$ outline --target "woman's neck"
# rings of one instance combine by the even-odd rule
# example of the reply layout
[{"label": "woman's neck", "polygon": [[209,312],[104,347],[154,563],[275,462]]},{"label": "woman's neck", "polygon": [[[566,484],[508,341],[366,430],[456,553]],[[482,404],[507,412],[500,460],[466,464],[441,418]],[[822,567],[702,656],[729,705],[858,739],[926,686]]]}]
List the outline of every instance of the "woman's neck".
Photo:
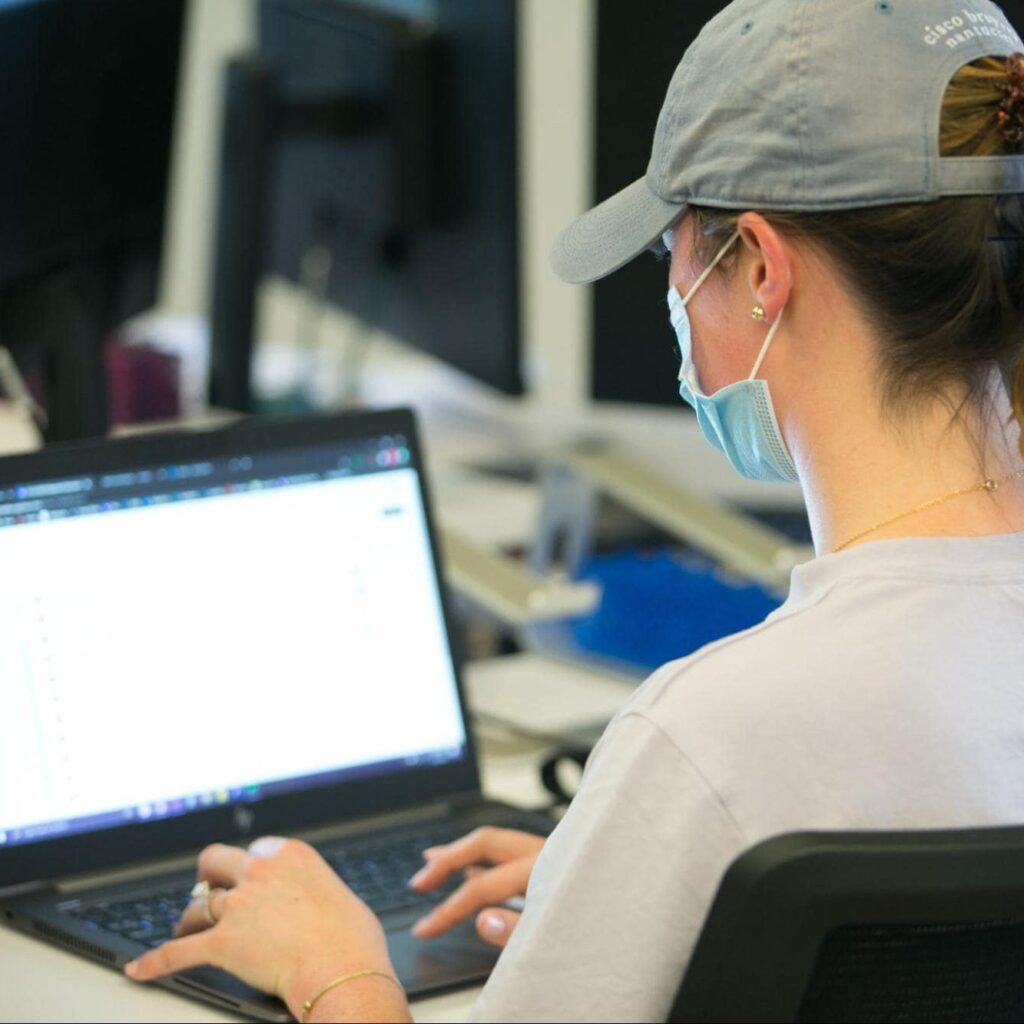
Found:
[{"label": "woman's neck", "polygon": [[[1007,479],[1024,468],[1018,447],[1019,431],[1003,425],[1013,423],[1010,404],[1001,380],[993,374],[988,392],[989,408],[983,411],[958,401],[938,401],[897,422],[886,416],[879,401],[861,400],[843,404],[849,413],[833,409],[831,423],[808,424],[807,435],[815,438],[813,450],[799,450],[800,466],[816,549],[820,555],[872,541],[905,537],[978,536],[1024,531],[1024,479]],[[987,479],[1003,485],[993,490],[981,486]],[[879,408],[876,416],[865,415],[864,409]]]}]

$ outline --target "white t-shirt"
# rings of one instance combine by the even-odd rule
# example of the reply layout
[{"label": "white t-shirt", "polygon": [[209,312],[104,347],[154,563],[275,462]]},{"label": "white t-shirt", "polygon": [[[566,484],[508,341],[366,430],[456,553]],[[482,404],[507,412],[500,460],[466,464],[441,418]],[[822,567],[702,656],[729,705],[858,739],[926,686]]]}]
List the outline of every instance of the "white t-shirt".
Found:
[{"label": "white t-shirt", "polygon": [[531,880],[523,917],[474,1009],[473,1019],[491,1021],[664,1021],[723,871],[743,850],[771,835],[807,829],[883,829],[953,827],[1024,823],[1024,533],[987,538],[915,539],[876,542],[796,568],[788,601],[762,624],[662,668],[641,687],[609,727],[593,753],[578,795],[539,858]]}]

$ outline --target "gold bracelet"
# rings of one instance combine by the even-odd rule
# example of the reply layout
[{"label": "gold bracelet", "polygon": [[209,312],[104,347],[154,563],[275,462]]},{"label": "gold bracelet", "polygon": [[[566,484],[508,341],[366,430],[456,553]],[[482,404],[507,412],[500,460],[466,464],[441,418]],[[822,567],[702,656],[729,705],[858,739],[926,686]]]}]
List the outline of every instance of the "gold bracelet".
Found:
[{"label": "gold bracelet", "polygon": [[368,976],[380,976],[387,979],[397,986],[404,996],[405,990],[399,981],[394,975],[382,970],[372,969],[365,969],[343,975],[333,980],[323,988],[314,996],[303,1003],[301,1021],[306,1022],[316,1003],[327,993],[333,989],[349,981]]}]

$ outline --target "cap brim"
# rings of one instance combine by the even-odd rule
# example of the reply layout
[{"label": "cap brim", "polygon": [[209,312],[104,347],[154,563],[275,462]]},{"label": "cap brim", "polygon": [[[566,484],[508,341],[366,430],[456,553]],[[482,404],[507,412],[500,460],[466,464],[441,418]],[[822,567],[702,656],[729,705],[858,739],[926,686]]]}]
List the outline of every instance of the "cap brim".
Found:
[{"label": "cap brim", "polygon": [[562,231],[552,248],[551,261],[555,272],[565,281],[579,284],[593,282],[617,270],[651,247],[688,207],[685,203],[668,203],[654,194],[642,178],[578,218]]}]

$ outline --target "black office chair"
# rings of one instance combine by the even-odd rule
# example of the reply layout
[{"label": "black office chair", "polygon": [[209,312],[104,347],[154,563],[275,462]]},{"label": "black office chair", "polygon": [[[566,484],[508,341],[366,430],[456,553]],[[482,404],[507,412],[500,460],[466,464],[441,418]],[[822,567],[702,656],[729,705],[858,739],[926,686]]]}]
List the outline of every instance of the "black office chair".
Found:
[{"label": "black office chair", "polygon": [[1024,1021],[1024,826],[960,831],[791,834],[766,840],[740,856],[725,874],[668,1018],[670,1022],[750,1021],[981,1022]]}]

